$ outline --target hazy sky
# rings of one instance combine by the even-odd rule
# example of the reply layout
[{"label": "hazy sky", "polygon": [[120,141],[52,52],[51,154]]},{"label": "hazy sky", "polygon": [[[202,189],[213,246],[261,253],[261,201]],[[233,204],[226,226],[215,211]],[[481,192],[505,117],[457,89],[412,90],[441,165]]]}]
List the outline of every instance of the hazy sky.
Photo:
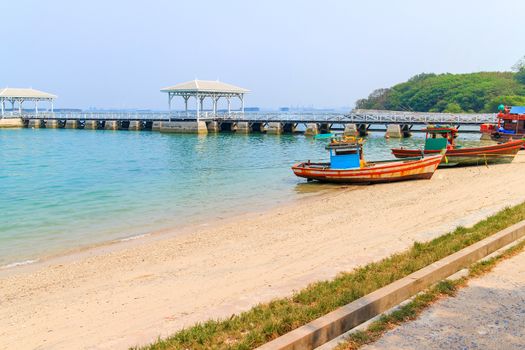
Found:
[{"label": "hazy sky", "polygon": [[31,87],[58,94],[57,107],[143,108],[166,109],[168,96],[159,92],[160,88],[193,79],[220,80],[251,89],[246,106],[276,107],[290,105],[325,107],[352,106],[356,99],[367,96],[371,90],[403,81],[420,72],[460,72],[508,70],[525,52],[525,26],[523,20],[525,1],[444,0],[436,1],[284,1],[255,1],[93,0],[87,1],[45,0],[0,0],[0,30],[2,34],[0,57],[0,86]]}]

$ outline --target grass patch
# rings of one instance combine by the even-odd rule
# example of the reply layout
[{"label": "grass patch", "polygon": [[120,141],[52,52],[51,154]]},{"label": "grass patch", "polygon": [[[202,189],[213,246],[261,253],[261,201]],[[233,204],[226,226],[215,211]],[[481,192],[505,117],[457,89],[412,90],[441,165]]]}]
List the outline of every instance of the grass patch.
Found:
[{"label": "grass patch", "polygon": [[478,277],[491,271],[501,260],[509,258],[524,250],[525,245],[525,241],[523,241],[499,255],[483,261],[478,262],[470,266],[468,276],[454,281],[444,280],[416,296],[412,301],[389,314],[381,316],[377,321],[371,323],[369,327],[364,331],[358,331],[349,335],[345,342],[337,346],[336,350],[355,350],[365,345],[377,341],[387,331],[396,327],[404,322],[416,319],[418,315],[438,299],[448,296],[454,296],[459,288],[466,286],[466,281],[472,278]]},{"label": "grass patch", "polygon": [[381,316],[378,320],[374,322],[364,331],[358,331],[349,335],[345,342],[339,345],[335,350],[354,350],[376,341],[387,331],[406,321],[413,320],[425,309],[442,296],[451,296],[455,294],[459,286],[465,282],[465,278],[453,281],[443,280],[425,292],[417,295],[412,301],[389,314]]},{"label": "grass patch", "polygon": [[[401,253],[395,254],[378,262],[371,263],[347,273],[342,273],[332,280],[314,283],[289,298],[276,299],[268,303],[258,305],[247,311],[224,320],[211,320],[177,332],[165,339],[161,339],[150,345],[140,348],[153,350],[160,349],[225,349],[238,350],[251,349],[261,345],[382,287],[387,285],[455,252],[525,219],[525,203],[511,208],[507,208],[469,228],[459,227],[453,231],[428,242],[417,242],[409,249]],[[430,299],[416,297],[417,303],[394,316],[396,320],[402,321],[416,316],[418,307],[432,302],[431,296],[426,296]],[[434,292],[439,295],[455,292],[452,285],[438,284],[440,289]],[[359,335],[365,339],[370,339],[370,333]],[[377,332],[382,332],[382,325],[377,325]]]}]

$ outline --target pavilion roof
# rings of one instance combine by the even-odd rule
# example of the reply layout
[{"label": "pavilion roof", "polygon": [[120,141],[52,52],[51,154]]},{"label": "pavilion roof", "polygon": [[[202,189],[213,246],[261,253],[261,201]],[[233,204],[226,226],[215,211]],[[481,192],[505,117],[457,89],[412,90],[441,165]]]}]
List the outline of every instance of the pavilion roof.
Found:
[{"label": "pavilion roof", "polygon": [[206,93],[214,93],[239,94],[243,94],[249,92],[249,90],[236,86],[218,81],[198,80],[196,79],[194,80],[167,87],[161,89],[161,92],[192,93],[197,93],[201,92]]},{"label": "pavilion roof", "polygon": [[57,96],[49,93],[37,90],[30,88],[9,88],[0,88],[0,97],[6,98],[39,99],[53,99],[57,98]]}]

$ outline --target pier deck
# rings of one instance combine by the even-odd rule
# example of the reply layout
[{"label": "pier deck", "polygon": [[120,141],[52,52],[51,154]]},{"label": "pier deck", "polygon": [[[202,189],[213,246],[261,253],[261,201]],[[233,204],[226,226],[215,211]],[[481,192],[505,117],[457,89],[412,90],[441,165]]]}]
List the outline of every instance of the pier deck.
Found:
[{"label": "pier deck", "polygon": [[393,137],[406,137],[413,131],[419,131],[413,126],[435,124],[449,124],[457,127],[466,126],[478,126],[485,123],[496,123],[496,114],[461,114],[391,111],[367,110],[357,109],[349,113],[323,112],[238,112],[227,113],[200,112],[198,118],[196,112],[151,112],[147,111],[127,112],[64,112],[16,113],[4,116],[4,118],[22,118],[24,125],[32,127],[41,126],[59,128],[63,127],[74,128],[104,128],[111,124],[111,129],[156,130],[164,123],[204,123],[209,131],[282,132],[296,132],[301,124],[306,129],[306,133],[313,134],[327,132],[334,130],[344,130],[350,134],[361,135],[366,135],[368,131],[385,131]]},{"label": "pier deck", "polygon": [[[485,113],[467,114],[438,113],[367,110],[358,109],[346,114],[333,112],[268,112],[222,113],[202,112],[200,119],[201,120],[260,122],[264,121],[269,122],[294,122],[298,123],[321,122],[367,124],[388,124],[411,125],[442,124],[447,123],[457,125],[480,125],[484,123],[492,123],[496,121],[496,114]],[[196,114],[191,112],[187,114],[180,112],[139,112],[57,112],[53,113],[43,112],[38,114],[32,113],[23,113],[22,118],[29,119],[90,120],[140,120],[157,121],[182,120],[196,120]]]}]

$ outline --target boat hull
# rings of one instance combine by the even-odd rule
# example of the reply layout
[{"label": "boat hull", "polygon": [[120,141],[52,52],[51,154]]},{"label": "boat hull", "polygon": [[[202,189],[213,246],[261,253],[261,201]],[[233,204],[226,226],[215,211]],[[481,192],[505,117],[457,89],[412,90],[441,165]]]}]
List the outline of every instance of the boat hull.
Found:
[{"label": "boat hull", "polygon": [[500,132],[494,132],[490,134],[490,138],[494,141],[499,142],[508,142],[514,140],[519,140],[524,138],[525,134],[521,133],[513,134],[508,134]]},{"label": "boat hull", "polygon": [[296,176],[312,180],[324,182],[359,184],[368,184],[390,182],[423,179],[430,179],[442,159],[442,154],[435,156],[427,157],[417,160],[396,161],[380,163],[373,163],[368,167],[356,169],[331,169],[328,163],[301,163],[295,164],[292,168]]},{"label": "boat hull", "polygon": [[[517,140],[495,145],[447,150],[446,154],[439,167],[452,166],[469,166],[493,164],[500,164],[512,162],[514,158],[525,142],[521,140]],[[399,149],[392,149],[393,155],[397,158],[403,158],[421,156],[422,152],[421,150]],[[429,155],[438,154],[440,150],[423,150],[424,155]]]}]

